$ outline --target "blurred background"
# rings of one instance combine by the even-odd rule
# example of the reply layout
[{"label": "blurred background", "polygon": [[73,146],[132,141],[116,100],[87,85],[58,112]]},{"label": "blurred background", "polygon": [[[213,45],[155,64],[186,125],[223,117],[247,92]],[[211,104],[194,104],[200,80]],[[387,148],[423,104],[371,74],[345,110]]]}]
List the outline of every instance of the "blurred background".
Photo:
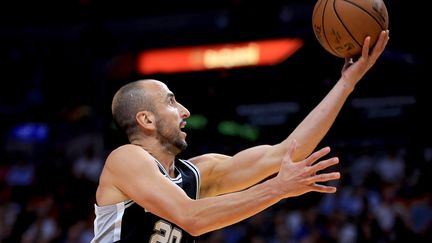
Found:
[{"label": "blurred background", "polygon": [[[94,196],[99,174],[107,155],[113,148],[128,142],[112,121],[110,109],[112,95],[121,86],[136,79],[155,78],[165,82],[192,114],[187,127],[189,148],[180,156],[186,158],[208,152],[233,154],[250,146],[276,143],[284,139],[325,95],[339,78],[343,60],[326,52],[316,40],[312,28],[311,18],[315,0],[248,1],[244,0],[197,1],[100,1],[96,0],[38,1],[19,0],[0,3],[0,70],[2,85],[0,99],[1,128],[0,133],[0,242],[89,242],[93,235]],[[332,146],[332,155],[340,156],[341,162],[338,166],[342,174],[337,194],[325,195],[312,193],[283,201],[257,215],[232,226],[201,236],[200,242],[242,243],[327,242],[432,242],[431,164],[432,158],[429,77],[426,66],[431,64],[426,55],[429,40],[424,37],[426,10],[411,2],[385,0],[389,16],[390,42],[380,59],[358,85],[320,146]],[[257,60],[257,47],[267,55],[268,60]]]}]

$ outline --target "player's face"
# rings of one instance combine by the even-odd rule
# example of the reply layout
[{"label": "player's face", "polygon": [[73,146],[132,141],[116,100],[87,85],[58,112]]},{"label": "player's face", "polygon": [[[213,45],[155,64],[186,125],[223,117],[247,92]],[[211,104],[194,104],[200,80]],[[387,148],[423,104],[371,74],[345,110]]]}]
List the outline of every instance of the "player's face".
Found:
[{"label": "player's face", "polygon": [[157,137],[162,146],[173,154],[177,154],[186,149],[187,145],[186,138],[186,133],[181,130],[186,124],[185,118],[186,120],[190,115],[189,111],[182,105],[176,101],[173,93],[166,88],[163,92],[160,93],[162,97],[162,102],[159,103],[157,110],[158,110],[158,114],[156,114],[156,123]]},{"label": "player's face", "polygon": [[186,133],[182,132],[179,126],[174,126],[169,120],[161,118],[156,122],[157,132],[157,138],[161,144],[167,150],[174,154],[178,154],[179,153],[187,148],[187,143],[185,139]]}]

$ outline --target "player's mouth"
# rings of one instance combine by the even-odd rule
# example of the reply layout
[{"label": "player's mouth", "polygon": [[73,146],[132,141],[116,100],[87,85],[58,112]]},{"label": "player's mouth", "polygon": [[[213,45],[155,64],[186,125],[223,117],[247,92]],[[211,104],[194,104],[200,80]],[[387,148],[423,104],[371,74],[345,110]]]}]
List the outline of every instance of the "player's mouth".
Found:
[{"label": "player's mouth", "polygon": [[182,129],[186,127],[187,123],[186,121],[182,121],[180,124],[180,129]]}]

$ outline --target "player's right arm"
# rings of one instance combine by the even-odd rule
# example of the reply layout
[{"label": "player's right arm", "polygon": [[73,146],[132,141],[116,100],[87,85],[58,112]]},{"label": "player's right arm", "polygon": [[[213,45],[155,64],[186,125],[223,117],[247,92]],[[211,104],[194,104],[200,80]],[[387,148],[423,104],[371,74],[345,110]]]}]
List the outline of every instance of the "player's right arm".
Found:
[{"label": "player's right arm", "polygon": [[327,193],[332,193],[336,191],[334,187],[316,184],[340,178],[338,172],[316,174],[338,162],[336,158],[327,159],[313,164],[318,159],[326,155],[329,150],[322,150],[315,152],[315,156],[296,163],[291,162],[294,146],[291,147],[283,159],[280,172],[277,176],[246,190],[214,197],[192,200],[176,185],[161,174],[152,156],[141,148],[131,145],[126,145],[111,153],[107,160],[101,179],[97,195],[98,206],[116,203],[130,198],[147,210],[167,220],[176,224],[192,235],[200,235],[241,221],[269,207],[284,198],[296,196],[312,191]]}]

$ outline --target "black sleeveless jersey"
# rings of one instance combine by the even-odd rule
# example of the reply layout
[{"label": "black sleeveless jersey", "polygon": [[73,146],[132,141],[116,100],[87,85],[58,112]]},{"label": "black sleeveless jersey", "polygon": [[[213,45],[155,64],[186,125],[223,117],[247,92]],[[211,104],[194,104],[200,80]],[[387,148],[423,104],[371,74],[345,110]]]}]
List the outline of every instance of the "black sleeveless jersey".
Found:
[{"label": "black sleeveless jersey", "polygon": [[[160,217],[149,212],[130,199],[129,201],[118,203],[119,204],[99,207],[95,205],[95,211],[96,215],[95,224],[95,238],[91,241],[95,243],[116,242],[169,243],[194,243],[196,238],[192,236],[178,226]],[[197,199],[199,194],[200,180],[200,175],[198,169],[190,162],[186,160],[175,159],[176,178],[171,178],[161,164],[157,161],[160,171],[175,184],[183,189],[190,198]]]}]

